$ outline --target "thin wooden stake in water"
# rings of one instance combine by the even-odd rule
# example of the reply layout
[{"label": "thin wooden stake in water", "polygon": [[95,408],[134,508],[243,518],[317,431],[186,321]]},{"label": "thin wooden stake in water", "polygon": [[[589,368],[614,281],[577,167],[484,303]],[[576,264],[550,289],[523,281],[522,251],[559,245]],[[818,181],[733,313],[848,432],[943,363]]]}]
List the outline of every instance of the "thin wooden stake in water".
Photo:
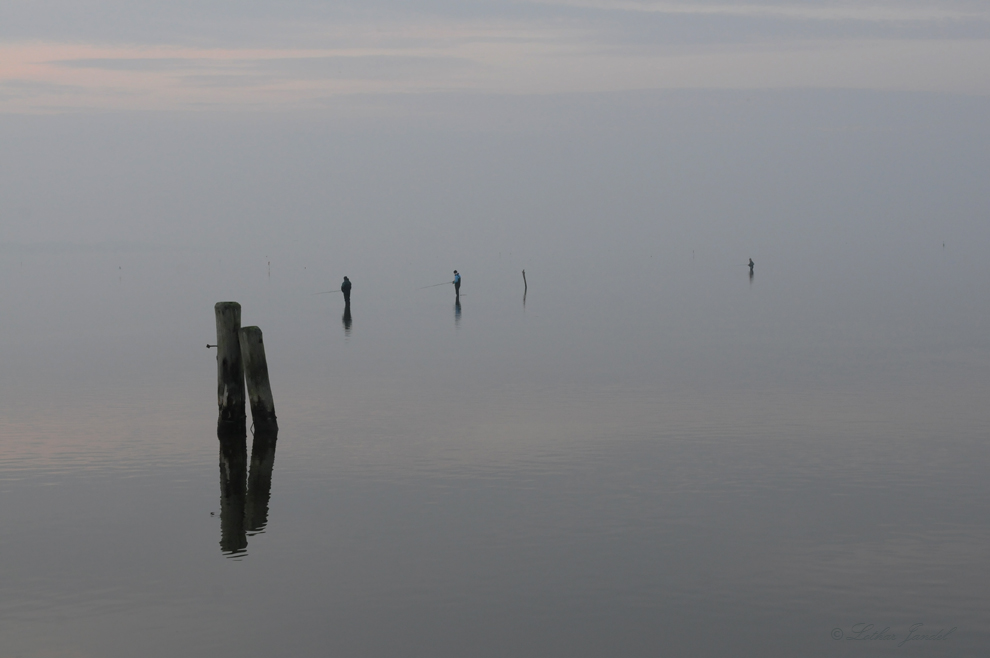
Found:
[{"label": "thin wooden stake in water", "polygon": [[528,290],[528,283],[527,285],[525,270],[522,270],[522,275],[524,282],[524,295]]},{"label": "thin wooden stake in water", "polygon": [[243,426],[246,418],[245,407],[244,376],[239,338],[241,307],[237,302],[218,302],[215,307],[217,342],[218,404],[219,410],[218,431],[226,427],[233,430]]},{"label": "thin wooden stake in water", "polygon": [[240,345],[253,420],[256,429],[272,429],[277,427],[273,398],[270,386],[268,371],[261,328],[252,326],[240,329]]}]

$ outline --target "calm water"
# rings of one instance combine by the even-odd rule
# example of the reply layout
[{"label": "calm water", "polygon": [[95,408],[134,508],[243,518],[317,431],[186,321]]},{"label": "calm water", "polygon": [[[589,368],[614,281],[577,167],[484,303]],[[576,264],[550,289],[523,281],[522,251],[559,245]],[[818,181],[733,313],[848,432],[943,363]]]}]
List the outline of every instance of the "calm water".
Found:
[{"label": "calm water", "polygon": [[[352,327],[345,329],[339,295],[312,295],[340,284],[318,259],[267,260],[264,255],[222,259],[202,252],[40,253],[5,257],[2,286],[7,301],[0,458],[0,606],[0,656],[338,655],[345,656],[697,656],[983,655],[990,646],[988,552],[988,308],[987,266],[974,247],[917,243],[931,266],[878,272],[866,265],[830,270],[814,262],[758,259],[755,277],[717,253],[658,258],[637,247],[596,262],[521,263],[508,253],[465,264],[460,314],[448,287],[416,289],[447,278],[446,266],[424,273],[393,272],[376,290],[355,273]],[[273,454],[256,456],[246,500],[221,502],[215,417],[212,303],[230,297],[243,303],[244,323],[263,326],[281,431]],[[898,640],[835,641],[859,622],[889,630]],[[951,630],[947,639],[898,645],[917,622],[924,631]],[[530,288],[524,304],[521,267],[525,264]]]},{"label": "calm water", "polygon": [[[990,482],[990,282],[985,101],[839,94],[661,96],[540,106],[535,114],[501,107],[506,116],[539,117],[534,128],[341,136],[322,125],[291,129],[282,123],[131,117],[4,120],[2,216],[33,217],[6,231],[0,254],[0,657],[288,656],[985,656],[990,650]],[[263,328],[280,429],[276,444],[221,454],[216,435],[214,303],[240,301],[244,324]],[[336,289],[345,273],[354,281],[352,318],[346,321]],[[460,309],[446,285],[456,267],[464,275]],[[913,631],[944,639],[903,641]]]}]

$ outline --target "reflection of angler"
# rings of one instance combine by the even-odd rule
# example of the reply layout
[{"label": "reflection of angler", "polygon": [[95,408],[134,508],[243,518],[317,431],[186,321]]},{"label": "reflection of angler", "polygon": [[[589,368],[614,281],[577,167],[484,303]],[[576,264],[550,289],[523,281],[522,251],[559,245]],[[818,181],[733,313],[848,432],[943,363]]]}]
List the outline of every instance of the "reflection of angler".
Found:
[{"label": "reflection of angler", "polygon": [[349,303],[345,307],[344,312],[342,318],[342,323],[344,327],[345,332],[345,336],[349,336],[351,332],[352,322],[352,318]]}]

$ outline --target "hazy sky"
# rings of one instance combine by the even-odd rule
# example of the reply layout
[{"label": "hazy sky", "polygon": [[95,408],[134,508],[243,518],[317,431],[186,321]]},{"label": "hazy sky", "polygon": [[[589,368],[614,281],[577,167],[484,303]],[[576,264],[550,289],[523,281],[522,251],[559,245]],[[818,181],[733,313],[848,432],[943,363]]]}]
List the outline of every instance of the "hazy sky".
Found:
[{"label": "hazy sky", "polygon": [[842,88],[947,92],[984,95],[990,91],[990,7],[982,0],[876,0],[858,3],[833,0],[700,1],[580,0],[430,0],[415,3],[375,0],[318,3],[289,0],[166,2],[110,0],[7,0],[0,4],[0,112],[38,113],[85,109],[271,109],[325,107],[344,94],[455,91],[524,94],[682,88]]},{"label": "hazy sky", "polygon": [[307,248],[351,272],[403,262],[430,267],[506,253],[590,255],[647,244],[687,253],[703,244],[765,260],[767,252],[809,255],[874,244],[881,250],[916,238],[977,243],[985,238],[990,100],[990,8],[984,0],[693,2],[570,0],[362,2],[240,1],[7,0],[0,3],[0,251],[56,241],[86,246],[104,242],[191,247],[240,244],[265,261],[277,244],[291,254]]}]

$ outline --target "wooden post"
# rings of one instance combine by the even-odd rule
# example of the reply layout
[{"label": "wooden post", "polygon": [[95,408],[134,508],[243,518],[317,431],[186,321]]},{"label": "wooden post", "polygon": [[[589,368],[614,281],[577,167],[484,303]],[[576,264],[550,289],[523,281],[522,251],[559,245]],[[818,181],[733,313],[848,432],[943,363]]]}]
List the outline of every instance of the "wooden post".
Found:
[{"label": "wooden post", "polygon": [[262,335],[262,331],[255,326],[240,328],[240,345],[253,420],[256,430],[261,429],[277,428],[274,404],[270,384]]},{"label": "wooden post", "polygon": [[524,280],[524,295],[528,290],[528,283],[527,285],[525,270],[522,270],[522,276]]},{"label": "wooden post", "polygon": [[217,341],[218,405],[219,409],[218,430],[225,428],[234,431],[244,425],[246,416],[245,409],[244,375],[239,337],[241,314],[241,306],[236,302],[218,302],[215,306]]}]

